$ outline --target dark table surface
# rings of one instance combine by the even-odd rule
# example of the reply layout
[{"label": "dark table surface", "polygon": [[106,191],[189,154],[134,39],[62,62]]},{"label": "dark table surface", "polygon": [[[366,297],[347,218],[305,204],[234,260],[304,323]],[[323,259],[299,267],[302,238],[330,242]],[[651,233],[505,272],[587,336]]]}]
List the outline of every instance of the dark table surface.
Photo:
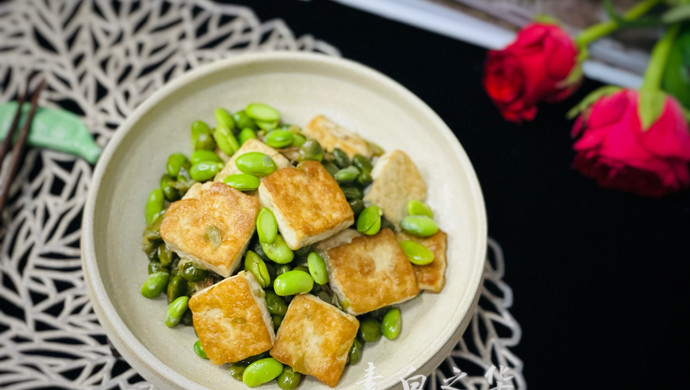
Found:
[{"label": "dark table surface", "polygon": [[572,169],[571,121],[565,119],[565,112],[599,84],[587,79],[576,94],[562,103],[541,107],[536,121],[519,126],[503,120],[482,89],[481,82],[485,49],[356,10],[330,1],[251,1],[238,2],[250,5],[262,20],[282,18],[298,36],[308,33],[337,47],[345,58],[360,62],[393,78],[424,100],[452,129],[473,163],[484,194],[490,235],[502,245],[506,260],[506,281],[514,291],[513,314],[522,327],[522,340],[513,352],[524,361],[525,380],[531,389],[556,388],[666,388],[683,383],[688,366],[688,285],[690,253],[690,193],[686,192],[659,199],[649,199],[626,193],[602,189]]}]

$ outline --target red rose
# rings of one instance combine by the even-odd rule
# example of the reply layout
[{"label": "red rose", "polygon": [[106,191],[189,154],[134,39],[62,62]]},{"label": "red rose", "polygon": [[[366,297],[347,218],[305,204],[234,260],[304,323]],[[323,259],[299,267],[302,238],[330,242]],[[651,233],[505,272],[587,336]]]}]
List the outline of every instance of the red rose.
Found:
[{"label": "red rose", "polygon": [[503,117],[507,120],[519,123],[523,120],[531,120],[535,117],[537,110],[536,104],[542,101],[556,102],[565,99],[579,86],[579,79],[574,82],[568,82],[568,77],[577,65],[578,49],[569,35],[555,24],[530,24],[518,33],[516,40],[504,49],[489,51],[483,81],[487,93],[498,107]]},{"label": "red rose", "polygon": [[662,115],[644,132],[638,112],[638,92],[631,90],[621,90],[596,102],[579,117],[573,129],[574,136],[581,133],[581,137],[574,145],[576,153],[574,167],[583,174],[593,178],[603,187],[629,191],[645,196],[658,197],[686,188],[690,185],[689,165],[690,161],[690,133],[679,103],[671,97],[666,97]]}]

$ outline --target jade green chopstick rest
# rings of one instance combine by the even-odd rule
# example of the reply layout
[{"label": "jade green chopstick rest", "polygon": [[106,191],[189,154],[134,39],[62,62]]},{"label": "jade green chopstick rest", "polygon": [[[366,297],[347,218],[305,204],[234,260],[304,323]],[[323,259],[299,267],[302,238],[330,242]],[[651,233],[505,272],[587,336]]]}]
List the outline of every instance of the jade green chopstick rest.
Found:
[{"label": "jade green chopstick rest", "polygon": [[[77,115],[65,110],[37,107],[27,139],[29,145],[58,151],[80,156],[93,165],[99,158],[101,151],[86,127]],[[16,101],[0,104],[0,140],[5,138],[13,119],[18,105]],[[18,125],[21,130],[30,109],[30,103],[24,103],[22,110],[22,116]]]}]

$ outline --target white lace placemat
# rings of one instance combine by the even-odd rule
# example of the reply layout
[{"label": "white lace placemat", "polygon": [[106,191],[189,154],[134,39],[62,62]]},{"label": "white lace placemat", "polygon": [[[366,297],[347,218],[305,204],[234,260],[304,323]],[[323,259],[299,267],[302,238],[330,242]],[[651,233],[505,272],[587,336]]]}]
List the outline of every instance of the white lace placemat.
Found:
[{"label": "white lace placemat", "polygon": [[[309,35],[296,37],[281,19],[262,21],[247,7],[217,4],[202,0],[182,2],[174,1],[113,2],[107,1],[16,1],[0,3],[0,103],[15,99],[29,74],[38,71],[46,78],[47,84],[39,102],[41,106],[66,108],[79,115],[101,147],[105,146],[119,124],[145,99],[166,82],[199,65],[247,51],[284,50],[315,51],[334,56],[341,55],[336,48]],[[149,384],[112,351],[91,307],[82,276],[79,243],[82,212],[93,168],[82,159],[49,150],[32,149],[28,152],[11,189],[12,196],[3,211],[0,232],[0,389],[60,388],[73,389],[150,388]],[[512,290],[503,280],[504,261],[499,245],[491,239],[479,306],[463,339],[440,367],[428,378],[406,378],[403,384],[406,389],[525,389],[521,360],[509,350],[521,341],[520,327],[508,310],[512,304]]]}]

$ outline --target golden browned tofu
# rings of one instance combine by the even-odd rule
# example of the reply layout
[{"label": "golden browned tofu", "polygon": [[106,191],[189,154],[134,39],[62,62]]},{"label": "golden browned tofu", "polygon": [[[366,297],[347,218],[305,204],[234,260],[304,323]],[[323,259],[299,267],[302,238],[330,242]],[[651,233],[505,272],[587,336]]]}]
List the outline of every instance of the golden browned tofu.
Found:
[{"label": "golden browned tofu", "polygon": [[419,291],[412,266],[396,240],[394,233],[389,229],[384,229],[373,236],[364,236],[353,238],[349,243],[327,250],[324,257],[326,261],[329,274],[330,286],[337,295],[342,306],[348,313],[356,315],[366,313],[387,306],[406,301],[416,296]]},{"label": "golden browned tofu", "polygon": [[287,245],[294,250],[329,237],[345,229],[354,222],[354,214],[342,191],[336,182],[319,162],[313,161],[306,161],[299,164],[296,168],[290,167],[277,170],[263,179],[258,190],[261,203],[274,213],[280,231]]},{"label": "golden browned tofu", "polygon": [[373,153],[367,142],[357,134],[339,125],[322,115],[318,115],[311,120],[303,129],[303,134],[309,137],[316,139],[325,150],[332,151],[337,147],[341,149],[351,157],[356,154],[360,154],[370,159]]},{"label": "golden browned tofu", "polygon": [[385,217],[390,221],[397,225],[406,214],[406,205],[409,200],[418,200],[423,201],[426,197],[426,184],[415,164],[405,152],[398,150],[384,154],[377,162],[372,171],[373,183],[364,197],[364,201],[369,204],[375,204],[380,207]]},{"label": "golden browned tofu", "polygon": [[447,247],[447,234],[440,230],[432,236],[425,238],[407,234],[403,232],[397,234],[398,241],[412,240],[422,245],[431,250],[434,255],[434,261],[427,265],[416,265],[412,264],[419,289],[436,293],[439,293],[443,288],[445,284],[445,272],[447,265],[447,259],[446,255]]},{"label": "golden browned tofu", "polygon": [[239,263],[254,231],[256,218],[260,205],[257,198],[245,194],[223,183],[207,182],[193,192],[193,196],[172,203],[166,212],[160,227],[161,236],[166,243],[183,258],[187,258],[195,263],[224,277],[230,276]]},{"label": "golden browned tofu", "polygon": [[270,352],[271,356],[282,363],[290,366],[296,371],[307,375],[311,375],[331,387],[335,387],[338,382],[346,364],[348,355],[357,333],[359,326],[359,322],[355,317],[343,312],[334,306],[324,302],[310,294],[295,296],[291,303],[278,331],[274,345]]},{"label": "golden browned tofu", "polygon": [[251,274],[243,271],[237,275],[226,279],[193,295],[189,301],[189,307],[193,315],[193,324],[201,344],[210,361],[215,364],[220,364],[236,362],[269,350],[273,344],[275,336],[270,315],[266,307],[264,291]]},{"label": "golden browned tofu", "polygon": [[214,181],[222,182],[225,177],[232,174],[242,173],[236,166],[235,162],[238,157],[249,152],[258,152],[266,154],[271,157],[279,169],[290,166],[290,161],[279,152],[261,141],[257,139],[248,139],[230,158],[226,163],[223,169],[214,176]]}]

